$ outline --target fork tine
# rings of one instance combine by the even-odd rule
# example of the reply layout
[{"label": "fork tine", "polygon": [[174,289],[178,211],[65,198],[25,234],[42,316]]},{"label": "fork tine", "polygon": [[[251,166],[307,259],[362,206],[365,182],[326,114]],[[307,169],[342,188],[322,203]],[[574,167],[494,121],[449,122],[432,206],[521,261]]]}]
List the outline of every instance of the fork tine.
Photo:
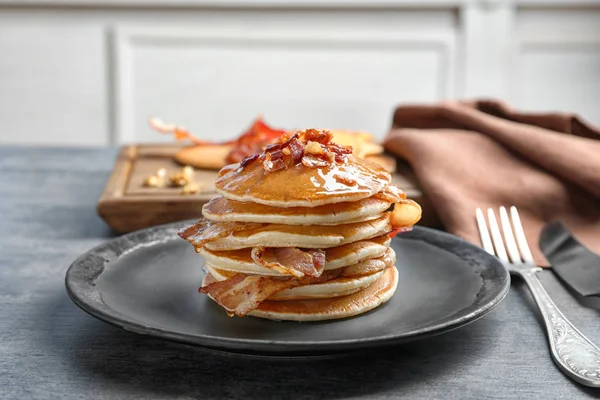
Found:
[{"label": "fork tine", "polygon": [[516,206],[511,206],[510,209],[511,216],[517,240],[521,253],[524,262],[532,264],[535,264],[526,239],[525,235],[518,212]]},{"label": "fork tine", "polygon": [[498,226],[494,212],[493,208],[488,208],[488,219],[490,227],[492,237],[497,256],[500,260],[509,264],[509,260],[505,250],[501,233]]},{"label": "fork tine", "polygon": [[476,208],[476,219],[480,235],[481,243],[482,241],[482,246],[486,251],[492,255],[495,255],[494,249],[486,222],[482,211],[480,208]]},{"label": "fork tine", "polygon": [[508,216],[508,214],[504,206],[501,206],[499,209],[500,218],[506,246],[510,258],[513,263],[521,264],[522,262],[518,247],[517,247]]}]

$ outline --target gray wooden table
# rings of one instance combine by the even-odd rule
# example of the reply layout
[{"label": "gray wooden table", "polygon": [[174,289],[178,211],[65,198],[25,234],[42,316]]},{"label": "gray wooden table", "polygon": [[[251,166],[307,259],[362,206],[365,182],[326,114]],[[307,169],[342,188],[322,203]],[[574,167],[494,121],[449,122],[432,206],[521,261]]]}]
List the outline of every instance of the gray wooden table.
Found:
[{"label": "gray wooden table", "polygon": [[[466,327],[438,337],[357,356],[287,360],[237,356],[198,349],[141,336],[110,326],[80,311],[67,297],[63,283],[65,270],[77,256],[114,235],[95,214],[95,204],[104,186],[116,154],[116,149],[55,149],[0,147],[0,399],[61,398],[109,399],[118,398],[250,398],[254,399],[319,398],[369,398],[456,399],[515,398],[573,399],[600,396],[600,391],[582,387],[565,378],[552,363],[542,331],[530,304],[531,300],[522,286],[515,283],[505,301],[489,315]],[[544,272],[542,280],[556,302],[582,331],[595,341],[600,342],[600,312],[580,307],[549,272]]]}]

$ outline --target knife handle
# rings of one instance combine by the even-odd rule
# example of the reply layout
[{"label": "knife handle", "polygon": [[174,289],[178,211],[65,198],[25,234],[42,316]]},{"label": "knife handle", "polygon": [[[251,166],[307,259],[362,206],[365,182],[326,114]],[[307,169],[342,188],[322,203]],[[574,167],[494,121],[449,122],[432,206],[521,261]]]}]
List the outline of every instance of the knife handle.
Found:
[{"label": "knife handle", "polygon": [[527,284],[541,312],[546,328],[551,352],[556,364],[565,374],[581,384],[592,387],[600,387],[600,349],[579,331],[564,315],[557,307],[543,287],[536,273],[539,269],[533,268],[528,271],[518,271]]}]

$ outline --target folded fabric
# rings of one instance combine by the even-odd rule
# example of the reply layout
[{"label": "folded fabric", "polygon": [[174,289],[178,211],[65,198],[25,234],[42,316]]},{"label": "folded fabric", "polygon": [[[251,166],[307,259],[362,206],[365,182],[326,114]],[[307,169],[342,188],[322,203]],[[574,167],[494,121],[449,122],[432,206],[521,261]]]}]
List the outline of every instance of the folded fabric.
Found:
[{"label": "folded fabric", "polygon": [[537,246],[542,227],[549,221],[562,220],[575,236],[592,251],[600,253],[600,130],[573,115],[561,113],[537,114],[516,112],[502,102],[488,100],[467,102],[453,101],[430,105],[406,105],[398,107],[394,113],[393,126],[384,142],[386,150],[406,160],[411,166],[444,227],[449,231],[479,245],[480,241],[474,216],[476,207],[516,206],[519,211],[530,247],[538,265],[547,266],[547,261]]}]

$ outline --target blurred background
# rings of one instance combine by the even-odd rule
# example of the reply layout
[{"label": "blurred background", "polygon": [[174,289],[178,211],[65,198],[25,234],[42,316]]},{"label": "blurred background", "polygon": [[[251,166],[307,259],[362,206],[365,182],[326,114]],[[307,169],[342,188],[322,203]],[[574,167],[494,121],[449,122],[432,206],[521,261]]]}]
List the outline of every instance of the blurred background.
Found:
[{"label": "blurred background", "polygon": [[524,110],[570,111],[600,125],[600,1],[556,0],[345,0],[221,0],[116,0],[0,1],[0,144],[89,145],[115,145],[124,143],[172,141],[172,137],[155,133],[147,125],[149,115],[183,125],[202,138],[226,139],[238,136],[259,113],[269,125],[287,129],[310,127],[368,130],[381,140],[389,128],[393,109],[400,103],[429,102],[451,98],[496,97]]}]

